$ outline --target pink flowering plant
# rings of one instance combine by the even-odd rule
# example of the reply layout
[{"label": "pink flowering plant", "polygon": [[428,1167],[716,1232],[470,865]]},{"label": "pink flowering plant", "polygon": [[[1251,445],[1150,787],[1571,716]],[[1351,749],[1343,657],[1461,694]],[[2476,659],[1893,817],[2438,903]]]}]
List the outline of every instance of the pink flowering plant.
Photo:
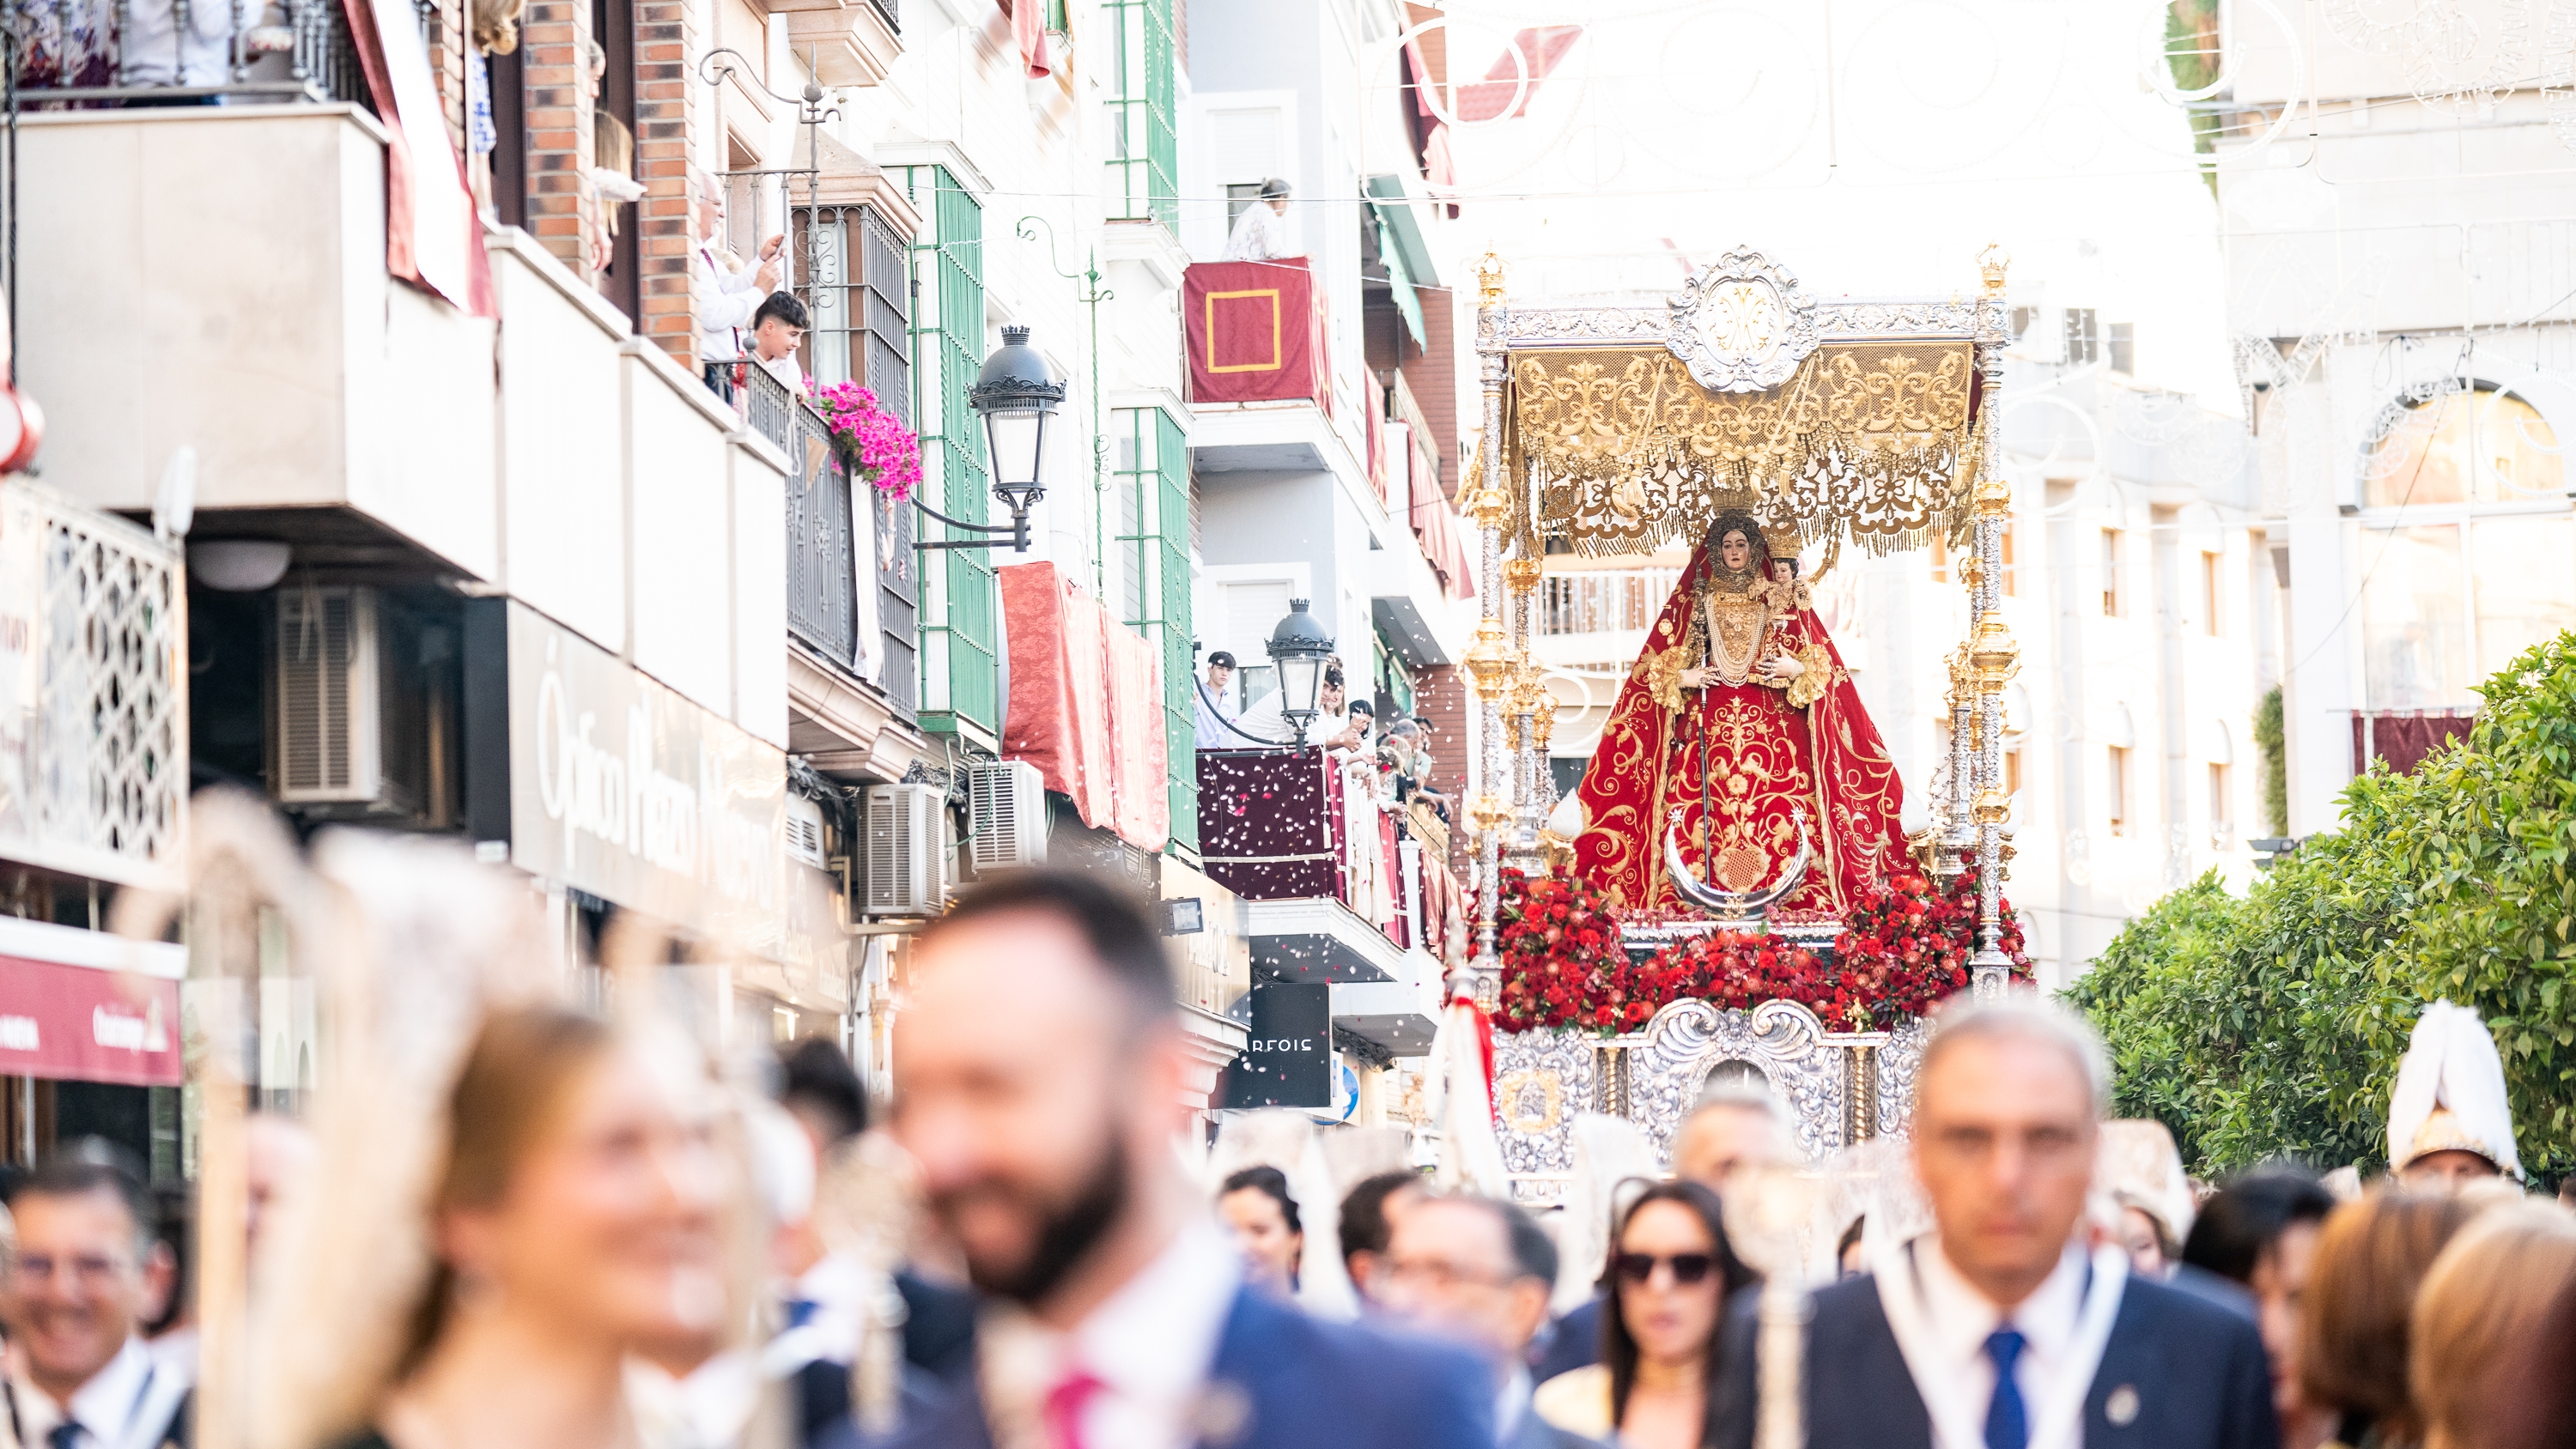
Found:
[{"label": "pink flowering plant", "polygon": [[859,471],[872,486],[895,500],[907,499],[923,479],[919,436],[881,404],[874,391],[854,381],[846,381],[818,390],[813,399],[835,437],[849,453]]}]

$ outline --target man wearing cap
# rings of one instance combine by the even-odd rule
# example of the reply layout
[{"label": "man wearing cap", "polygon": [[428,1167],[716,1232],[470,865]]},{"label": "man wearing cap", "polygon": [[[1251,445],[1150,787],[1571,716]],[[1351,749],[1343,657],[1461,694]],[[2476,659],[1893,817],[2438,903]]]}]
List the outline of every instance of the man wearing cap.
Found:
[{"label": "man wearing cap", "polygon": [[1264,741],[1247,736],[1232,726],[1232,722],[1241,712],[1241,704],[1233,697],[1232,686],[1237,664],[1230,652],[1219,650],[1208,656],[1205,678],[1197,684],[1196,724],[1196,748],[1200,750],[1255,747]]},{"label": "man wearing cap", "polygon": [[2488,1030],[2474,1009],[2439,1000],[2427,1007],[2415,1026],[2394,1084],[2389,1122],[2389,1161],[2396,1176],[2409,1186],[2447,1190],[2481,1178],[2522,1177],[2500,1055]]},{"label": "man wearing cap", "polygon": [[1262,183],[1256,200],[1246,207],[1234,224],[1223,261],[1265,261],[1297,255],[1290,247],[1284,219],[1291,191],[1285,179],[1272,177]]}]

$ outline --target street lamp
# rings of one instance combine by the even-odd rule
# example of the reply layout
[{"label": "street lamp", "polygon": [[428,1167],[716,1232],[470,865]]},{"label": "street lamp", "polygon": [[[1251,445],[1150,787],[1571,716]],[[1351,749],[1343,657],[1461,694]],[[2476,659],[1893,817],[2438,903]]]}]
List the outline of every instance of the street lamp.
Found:
[{"label": "street lamp", "polygon": [[[1004,345],[988,357],[968,394],[969,405],[983,418],[993,473],[992,493],[1011,512],[1009,525],[979,525],[952,519],[921,502],[922,510],[954,529],[1007,536],[1010,548],[1023,553],[1029,548],[1028,510],[1043,497],[1044,442],[1050,418],[1068,390],[1028,341],[1032,330],[1022,325],[1003,328]],[[1002,546],[1002,537],[923,542],[921,548],[973,548]]]},{"label": "street lamp", "polygon": [[1334,649],[1334,639],[1325,635],[1309,611],[1308,599],[1291,599],[1291,612],[1280,621],[1265,647],[1279,674],[1284,718],[1295,725],[1301,747],[1305,742],[1306,729],[1320,712],[1319,697],[1326,664]]}]

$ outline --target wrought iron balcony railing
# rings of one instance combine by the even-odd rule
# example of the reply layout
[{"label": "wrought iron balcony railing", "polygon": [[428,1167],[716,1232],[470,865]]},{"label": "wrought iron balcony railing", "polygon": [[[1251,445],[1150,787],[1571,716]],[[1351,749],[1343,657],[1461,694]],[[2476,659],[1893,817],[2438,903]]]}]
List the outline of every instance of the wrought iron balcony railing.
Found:
[{"label": "wrought iron balcony railing", "polygon": [[760,367],[746,367],[739,395],[746,423],[786,454],[787,612],[790,634],[852,674],[858,674],[862,628],[875,628],[876,686],[907,722],[916,711],[916,605],[910,507],[884,508],[875,490],[853,474],[823,419]]},{"label": "wrought iron balcony railing", "polygon": [[338,0],[20,0],[14,7],[17,103],[24,107],[79,106],[144,101],[171,103],[222,99],[367,103],[370,95]]}]

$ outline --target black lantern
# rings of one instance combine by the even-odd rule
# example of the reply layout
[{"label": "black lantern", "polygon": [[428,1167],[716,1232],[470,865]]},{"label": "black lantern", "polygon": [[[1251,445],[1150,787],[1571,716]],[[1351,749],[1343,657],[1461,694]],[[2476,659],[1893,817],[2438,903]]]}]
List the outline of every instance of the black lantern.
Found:
[{"label": "black lantern", "polygon": [[1067,392],[1065,384],[1053,376],[1043,357],[1028,342],[1032,330],[1023,325],[1003,328],[1004,345],[988,357],[970,393],[970,405],[984,418],[993,473],[993,491],[1019,519],[1044,493],[1042,472],[1047,423]]},{"label": "black lantern", "polygon": [[1320,712],[1319,701],[1326,666],[1334,648],[1334,640],[1325,634],[1308,610],[1309,600],[1291,599],[1291,612],[1277,624],[1266,648],[1278,671],[1282,695],[1282,716],[1296,726],[1300,745],[1304,744],[1306,730]]},{"label": "black lantern", "polygon": [[[1024,552],[1029,546],[1028,511],[1044,494],[1042,470],[1048,421],[1067,392],[1066,384],[1055,378],[1042,356],[1027,343],[1032,330],[1022,325],[1003,328],[1004,345],[988,357],[968,394],[969,404],[984,420],[993,475],[992,492],[1011,514],[1009,525],[979,525],[952,519],[916,499],[923,511],[960,531],[1008,535],[1009,547]],[[999,547],[1004,538],[928,540],[915,546],[925,549]]]}]

